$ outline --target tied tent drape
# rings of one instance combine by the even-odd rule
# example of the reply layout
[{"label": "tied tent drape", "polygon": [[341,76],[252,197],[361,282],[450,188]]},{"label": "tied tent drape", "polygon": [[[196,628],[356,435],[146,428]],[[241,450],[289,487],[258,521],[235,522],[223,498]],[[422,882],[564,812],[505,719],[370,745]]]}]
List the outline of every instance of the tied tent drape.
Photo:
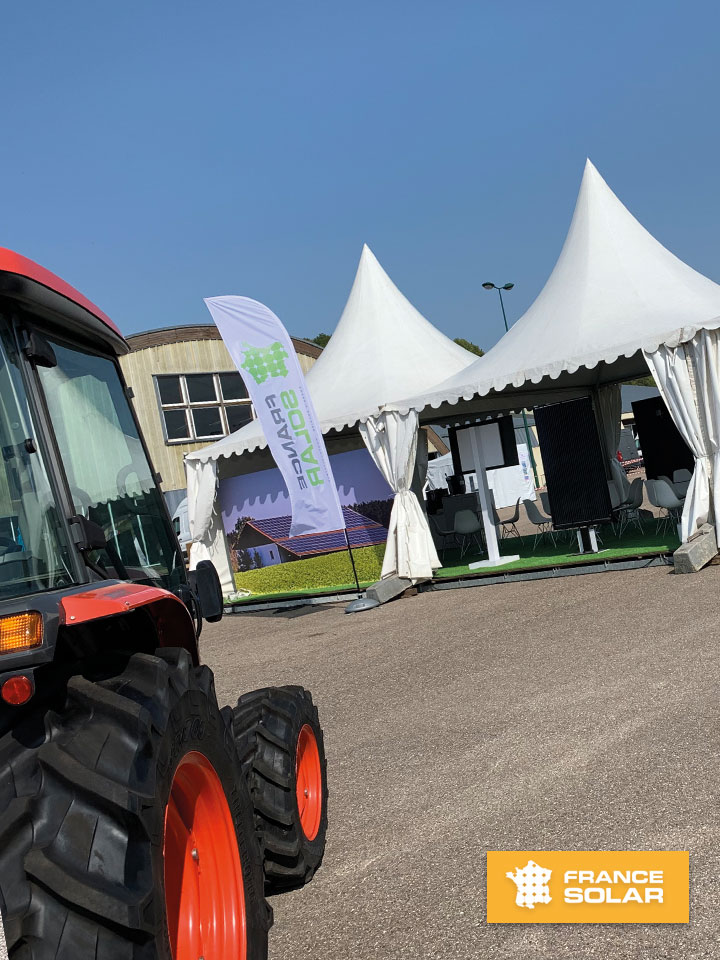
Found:
[{"label": "tied tent drape", "polygon": [[206,462],[185,460],[187,485],[188,515],[191,539],[189,557],[191,570],[195,569],[200,561],[210,560],[216,568],[224,594],[234,593],[235,584],[229,559],[227,543],[223,527],[217,512],[220,508],[216,501],[217,475],[217,461]]},{"label": "tied tent drape", "polygon": [[609,461],[611,478],[615,483],[621,500],[626,500],[629,494],[629,485],[625,471],[617,459],[617,453],[619,448],[621,429],[622,405],[620,384],[609,384],[599,388],[597,394],[604,448]]},{"label": "tied tent drape", "polygon": [[188,499],[188,516],[191,540],[190,547],[190,568],[194,570],[200,560],[210,560],[209,535],[212,522],[217,482],[216,477],[216,461],[199,462],[186,460],[187,495]]},{"label": "tied tent drape", "polygon": [[681,539],[686,542],[704,522],[713,523],[717,529],[718,512],[720,508],[720,335],[717,329],[700,331],[692,340],[675,346],[661,345],[657,350],[645,355],[656,382],[675,424],[695,458],[695,469],[686,496],[681,523]]},{"label": "tied tent drape", "polygon": [[695,366],[696,396],[701,407],[711,479],[709,486],[711,495],[710,512],[707,520],[715,525],[717,531],[720,518],[720,330],[702,330],[695,339]]},{"label": "tied tent drape", "polygon": [[418,429],[418,416],[414,410],[406,413],[384,412],[360,424],[360,431],[366,446],[376,464],[395,494],[389,525],[388,537],[381,574],[382,578],[395,574],[406,579],[417,580],[431,577],[433,570],[441,565],[432,539],[426,518],[418,499],[411,489],[416,460]]}]

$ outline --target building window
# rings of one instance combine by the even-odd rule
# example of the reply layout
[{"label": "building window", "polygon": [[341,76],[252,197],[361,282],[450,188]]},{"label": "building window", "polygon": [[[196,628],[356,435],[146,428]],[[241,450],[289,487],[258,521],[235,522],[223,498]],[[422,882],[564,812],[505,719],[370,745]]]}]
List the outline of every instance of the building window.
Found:
[{"label": "building window", "polygon": [[157,390],[164,430],[167,443],[174,443],[217,439],[239,429],[253,418],[252,406],[241,376],[235,372],[222,373],[205,373],[178,375],[160,375],[156,377]]}]

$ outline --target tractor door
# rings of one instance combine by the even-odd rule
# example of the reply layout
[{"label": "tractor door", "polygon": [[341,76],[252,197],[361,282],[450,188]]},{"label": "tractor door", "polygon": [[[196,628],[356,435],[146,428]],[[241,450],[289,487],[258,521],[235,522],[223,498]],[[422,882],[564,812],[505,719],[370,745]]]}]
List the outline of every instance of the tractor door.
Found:
[{"label": "tractor door", "polygon": [[183,562],[162,495],[152,469],[115,362],[108,358],[48,337],[57,362],[37,369],[75,512],[101,526],[107,546],[90,554],[91,562],[106,572],[108,577],[161,586],[174,592],[185,579]]}]

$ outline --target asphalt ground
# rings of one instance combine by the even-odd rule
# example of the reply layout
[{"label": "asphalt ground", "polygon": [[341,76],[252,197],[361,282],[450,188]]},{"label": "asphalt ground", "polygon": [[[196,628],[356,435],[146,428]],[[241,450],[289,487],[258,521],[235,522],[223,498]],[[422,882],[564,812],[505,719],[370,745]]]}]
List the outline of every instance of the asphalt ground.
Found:
[{"label": "asphalt ground", "polygon": [[[220,703],[230,702],[243,690],[274,683],[301,683],[311,689],[320,708],[329,760],[330,818],[326,859],[315,879],[303,890],[272,899],[275,915],[270,948],[271,960],[347,960],[519,958],[603,958],[607,960],[720,957],[720,728],[717,605],[720,567],[693,576],[677,577],[666,567],[421,594],[351,617],[339,606],[230,616],[203,632],[202,655],[215,672]],[[689,925],[487,925],[485,921],[485,854],[487,849],[680,849],[691,854],[691,921]]]},{"label": "asphalt ground", "polygon": [[[206,625],[201,641],[203,659],[214,669],[220,703],[230,703],[241,691],[274,683],[302,683],[312,690],[321,711],[329,760],[330,820],[326,858],[314,881],[302,890],[274,898],[275,921],[270,944],[270,960],[373,960],[522,958],[652,960],[720,957],[720,727],[717,611],[720,566],[682,578],[660,568],[427,593],[348,617],[340,606],[229,616],[217,625]],[[691,856],[691,921],[689,925],[487,925],[485,921],[485,852],[489,849],[689,849]]]}]

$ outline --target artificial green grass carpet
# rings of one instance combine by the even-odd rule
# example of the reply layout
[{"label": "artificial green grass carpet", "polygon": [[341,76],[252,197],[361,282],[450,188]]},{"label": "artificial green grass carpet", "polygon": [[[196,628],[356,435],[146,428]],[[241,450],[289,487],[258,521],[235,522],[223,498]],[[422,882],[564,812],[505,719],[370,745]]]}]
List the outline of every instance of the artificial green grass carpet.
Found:
[{"label": "artificial green grass carpet", "polygon": [[647,521],[643,534],[635,528],[631,532],[626,530],[621,538],[614,535],[609,526],[600,528],[599,532],[602,542],[598,544],[600,552],[579,554],[576,535],[573,531],[573,540],[568,543],[567,534],[561,543],[556,532],[556,545],[547,537],[538,543],[533,553],[534,536],[506,538],[499,543],[501,555],[521,555],[519,560],[494,567],[469,570],[469,564],[486,558],[486,553],[469,552],[460,559],[459,549],[449,549],[441,556],[442,568],[435,573],[436,578],[451,578],[470,574],[479,576],[564,565],[584,564],[593,562],[671,553],[679,546],[679,540],[674,527],[658,534],[655,529],[655,521]]}]

